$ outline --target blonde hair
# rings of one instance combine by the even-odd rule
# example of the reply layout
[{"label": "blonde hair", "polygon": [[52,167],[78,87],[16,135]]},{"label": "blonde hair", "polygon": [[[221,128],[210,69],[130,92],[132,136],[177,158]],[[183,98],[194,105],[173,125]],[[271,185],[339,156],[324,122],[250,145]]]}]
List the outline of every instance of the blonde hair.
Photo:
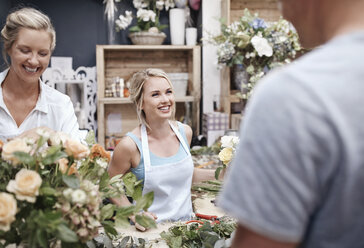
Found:
[{"label": "blonde hair", "polygon": [[[144,70],[134,73],[130,81],[130,85],[129,89],[130,93],[130,97],[136,107],[137,114],[139,121],[147,127],[150,128],[146,121],[146,117],[144,111],[142,110],[143,98],[143,87],[145,83],[149,78],[154,77],[158,77],[166,79],[173,91],[173,86],[168,76],[163,70],[159,69],[151,68],[149,68]],[[175,119],[175,103],[172,107],[172,115],[171,119]]]},{"label": "blonde hair", "polygon": [[1,31],[1,39],[4,44],[3,50],[3,54],[4,60],[8,63],[6,55],[8,50],[10,49],[18,37],[19,30],[22,28],[37,30],[43,30],[49,33],[51,40],[51,53],[55,49],[56,37],[55,30],[48,16],[44,14],[40,11],[33,8],[26,7],[17,10],[11,13],[7,16],[5,24]]}]

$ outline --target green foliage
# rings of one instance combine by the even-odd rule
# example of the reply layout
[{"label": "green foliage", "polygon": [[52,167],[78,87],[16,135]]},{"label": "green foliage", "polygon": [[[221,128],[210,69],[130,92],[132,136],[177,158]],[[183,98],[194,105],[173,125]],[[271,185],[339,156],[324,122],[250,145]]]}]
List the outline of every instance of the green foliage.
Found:
[{"label": "green foliage", "polygon": [[202,192],[207,193],[213,195],[217,195],[220,191],[222,186],[222,182],[220,181],[215,181],[209,180],[211,181],[207,181],[195,184],[192,186],[192,190],[199,192]]},{"label": "green foliage", "polygon": [[172,248],[177,248],[184,247],[188,248],[209,247],[213,248],[217,242],[225,243],[225,240],[230,238],[232,233],[236,228],[235,222],[229,221],[222,221],[216,224],[212,224],[207,220],[202,226],[197,223],[187,224],[182,224],[170,227],[167,232],[165,231],[160,234],[163,239],[166,240],[167,244]]}]

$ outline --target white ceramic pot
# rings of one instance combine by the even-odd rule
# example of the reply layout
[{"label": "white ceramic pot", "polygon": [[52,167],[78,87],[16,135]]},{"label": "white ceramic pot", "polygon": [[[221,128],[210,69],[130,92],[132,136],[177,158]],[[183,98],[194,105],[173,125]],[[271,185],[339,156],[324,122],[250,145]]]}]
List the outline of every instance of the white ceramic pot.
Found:
[{"label": "white ceramic pot", "polygon": [[186,45],[192,46],[196,45],[197,39],[197,28],[191,27],[187,28],[186,29]]}]

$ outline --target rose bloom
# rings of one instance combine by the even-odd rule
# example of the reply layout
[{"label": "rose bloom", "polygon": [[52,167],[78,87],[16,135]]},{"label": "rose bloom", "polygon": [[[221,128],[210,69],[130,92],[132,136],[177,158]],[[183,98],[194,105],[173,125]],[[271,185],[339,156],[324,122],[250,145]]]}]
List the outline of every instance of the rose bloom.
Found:
[{"label": "rose bloom", "polygon": [[5,160],[10,162],[14,165],[16,165],[20,163],[20,162],[13,154],[13,153],[18,151],[21,152],[29,153],[31,151],[31,147],[27,145],[27,144],[24,139],[14,139],[3,145],[2,152],[2,158]]},{"label": "rose bloom", "polygon": [[82,205],[87,202],[87,197],[86,193],[82,190],[81,189],[78,189],[74,190],[71,196],[73,204],[74,203],[78,203]]},{"label": "rose bloom", "polygon": [[107,160],[107,162],[109,162],[111,158],[111,155],[109,151],[105,151],[105,149],[99,144],[94,144],[91,149],[91,154],[90,158],[92,159],[96,157],[100,157],[108,159]]},{"label": "rose bloom", "polygon": [[68,170],[68,166],[69,167],[68,163],[69,163],[68,159],[64,158],[60,158],[62,159],[58,160],[59,166],[59,170],[64,174],[68,171],[68,175],[76,174],[77,173],[77,169],[75,163],[72,164]]},{"label": "rose bloom", "polygon": [[50,136],[50,141],[51,145],[58,145],[65,144],[65,142],[69,139],[71,138],[66,134],[62,132],[56,132],[56,133]]},{"label": "rose bloom", "polygon": [[227,147],[234,148],[239,142],[239,138],[235,136],[224,136],[222,137],[221,138],[221,145],[223,148]]},{"label": "rose bloom", "polygon": [[17,199],[20,200],[25,200],[31,203],[33,203],[36,201],[36,197],[39,193],[39,189],[42,183],[42,180],[38,173],[32,170],[25,169],[21,169],[16,175],[14,180],[10,180],[6,188],[9,192],[15,193]]},{"label": "rose bloom", "polygon": [[10,225],[15,219],[15,217],[17,209],[17,203],[13,196],[13,195],[6,193],[0,193],[0,230],[5,231],[5,232],[9,230],[10,230]]},{"label": "rose bloom", "polygon": [[257,52],[260,57],[261,57],[264,55],[268,57],[272,56],[273,54],[273,50],[271,46],[267,40],[267,39],[258,36],[254,36],[251,40],[251,42],[253,46]]},{"label": "rose bloom", "polygon": [[229,147],[228,147],[224,148],[224,149],[220,151],[219,155],[218,155],[220,160],[226,165],[230,162],[233,156],[233,149]]},{"label": "rose bloom", "polygon": [[90,154],[90,151],[88,147],[82,144],[78,141],[70,139],[67,139],[64,145],[66,152],[69,156],[73,156],[76,159],[80,159],[84,158]]}]

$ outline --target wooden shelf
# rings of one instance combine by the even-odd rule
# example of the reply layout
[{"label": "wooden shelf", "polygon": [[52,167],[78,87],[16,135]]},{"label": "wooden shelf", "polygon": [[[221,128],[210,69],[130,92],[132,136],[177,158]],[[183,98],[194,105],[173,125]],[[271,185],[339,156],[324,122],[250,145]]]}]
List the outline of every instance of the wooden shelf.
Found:
[{"label": "wooden shelf", "polygon": [[[96,56],[98,91],[98,143],[105,145],[105,136],[121,136],[130,131],[137,126],[138,121],[134,105],[129,98],[105,97],[105,86],[109,82],[115,77],[123,78],[126,82],[135,72],[148,68],[159,68],[163,70],[167,73],[188,73],[188,78],[187,95],[183,97],[176,97],[176,117],[178,120],[182,117],[188,117],[191,122],[190,124],[195,134],[199,134],[201,87],[201,46],[148,45],[96,45]],[[109,130],[107,121],[110,114],[115,114],[121,116],[120,131],[117,132]]]}]

